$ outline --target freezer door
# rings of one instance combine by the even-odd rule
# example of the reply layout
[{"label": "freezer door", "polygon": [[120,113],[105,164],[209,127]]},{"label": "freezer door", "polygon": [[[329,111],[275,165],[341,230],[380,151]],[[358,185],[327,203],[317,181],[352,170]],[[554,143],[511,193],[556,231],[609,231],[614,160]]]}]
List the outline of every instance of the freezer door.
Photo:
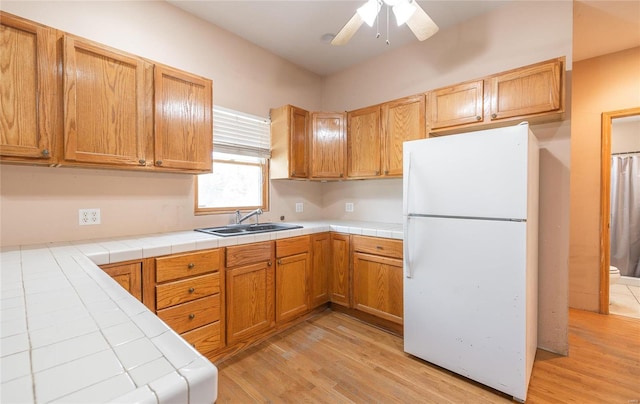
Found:
[{"label": "freezer door", "polygon": [[403,198],[405,215],[416,214],[473,217],[520,219],[526,218],[527,208],[527,185],[528,141],[530,134],[527,124],[508,127],[414,141],[404,143],[404,193]]},{"label": "freezer door", "polygon": [[431,218],[410,218],[406,230],[408,249],[405,259],[404,296],[404,350],[413,355],[521,399],[525,400],[527,387],[526,332],[526,223],[516,222]]}]

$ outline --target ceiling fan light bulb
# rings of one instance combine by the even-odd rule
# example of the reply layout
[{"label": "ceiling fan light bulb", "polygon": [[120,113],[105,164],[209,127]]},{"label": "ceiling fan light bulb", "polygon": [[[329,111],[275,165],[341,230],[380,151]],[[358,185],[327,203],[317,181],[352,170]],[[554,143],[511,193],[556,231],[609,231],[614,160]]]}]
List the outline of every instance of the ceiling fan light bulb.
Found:
[{"label": "ceiling fan light bulb", "polygon": [[381,7],[380,0],[368,0],[364,5],[357,9],[357,12],[365,23],[369,26],[372,27],[376,17]]},{"label": "ceiling fan light bulb", "polygon": [[416,7],[411,0],[403,0],[398,3],[393,7],[393,11],[398,25],[399,26],[407,22],[416,11]]}]

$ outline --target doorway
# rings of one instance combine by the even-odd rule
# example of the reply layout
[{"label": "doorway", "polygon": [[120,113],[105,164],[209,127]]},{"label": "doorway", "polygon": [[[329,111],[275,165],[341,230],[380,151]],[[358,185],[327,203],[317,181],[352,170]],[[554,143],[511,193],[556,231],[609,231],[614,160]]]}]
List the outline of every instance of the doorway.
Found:
[{"label": "doorway", "polygon": [[611,297],[610,292],[611,238],[611,159],[612,132],[613,122],[616,119],[625,118],[635,116],[640,116],[640,107],[602,113],[601,145],[602,143],[601,158],[601,210],[600,214],[601,218],[600,245],[601,252],[600,257],[600,312],[604,314],[609,314],[609,309]]}]

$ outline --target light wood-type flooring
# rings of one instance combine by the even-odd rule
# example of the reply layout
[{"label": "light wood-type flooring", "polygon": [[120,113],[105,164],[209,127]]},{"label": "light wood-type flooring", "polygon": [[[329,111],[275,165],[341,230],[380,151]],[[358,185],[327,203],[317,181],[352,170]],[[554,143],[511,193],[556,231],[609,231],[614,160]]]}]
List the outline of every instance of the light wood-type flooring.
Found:
[{"label": "light wood-type flooring", "polygon": [[[217,403],[285,402],[296,403],[511,403],[511,397],[403,353],[401,338],[363,323],[346,315],[328,310],[229,359],[217,364],[219,369],[219,394]],[[640,320],[612,315],[607,316],[571,309],[569,325],[570,354],[566,357],[538,349],[528,393],[527,403],[616,403],[627,404],[640,403]]]}]

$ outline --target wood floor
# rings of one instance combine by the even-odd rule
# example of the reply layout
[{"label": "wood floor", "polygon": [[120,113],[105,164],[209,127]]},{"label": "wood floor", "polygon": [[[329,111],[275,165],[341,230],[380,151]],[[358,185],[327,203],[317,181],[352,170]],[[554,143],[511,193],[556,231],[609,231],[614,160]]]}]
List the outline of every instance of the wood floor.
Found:
[{"label": "wood floor", "polygon": [[[217,403],[285,402],[310,403],[508,403],[513,400],[508,396],[403,353],[401,338],[362,323],[346,315],[328,310],[221,363],[217,363],[219,370],[219,394]],[[528,393],[527,403],[640,403],[640,321],[614,315],[606,316],[587,312],[570,310],[570,355],[565,357],[538,350]]]}]

